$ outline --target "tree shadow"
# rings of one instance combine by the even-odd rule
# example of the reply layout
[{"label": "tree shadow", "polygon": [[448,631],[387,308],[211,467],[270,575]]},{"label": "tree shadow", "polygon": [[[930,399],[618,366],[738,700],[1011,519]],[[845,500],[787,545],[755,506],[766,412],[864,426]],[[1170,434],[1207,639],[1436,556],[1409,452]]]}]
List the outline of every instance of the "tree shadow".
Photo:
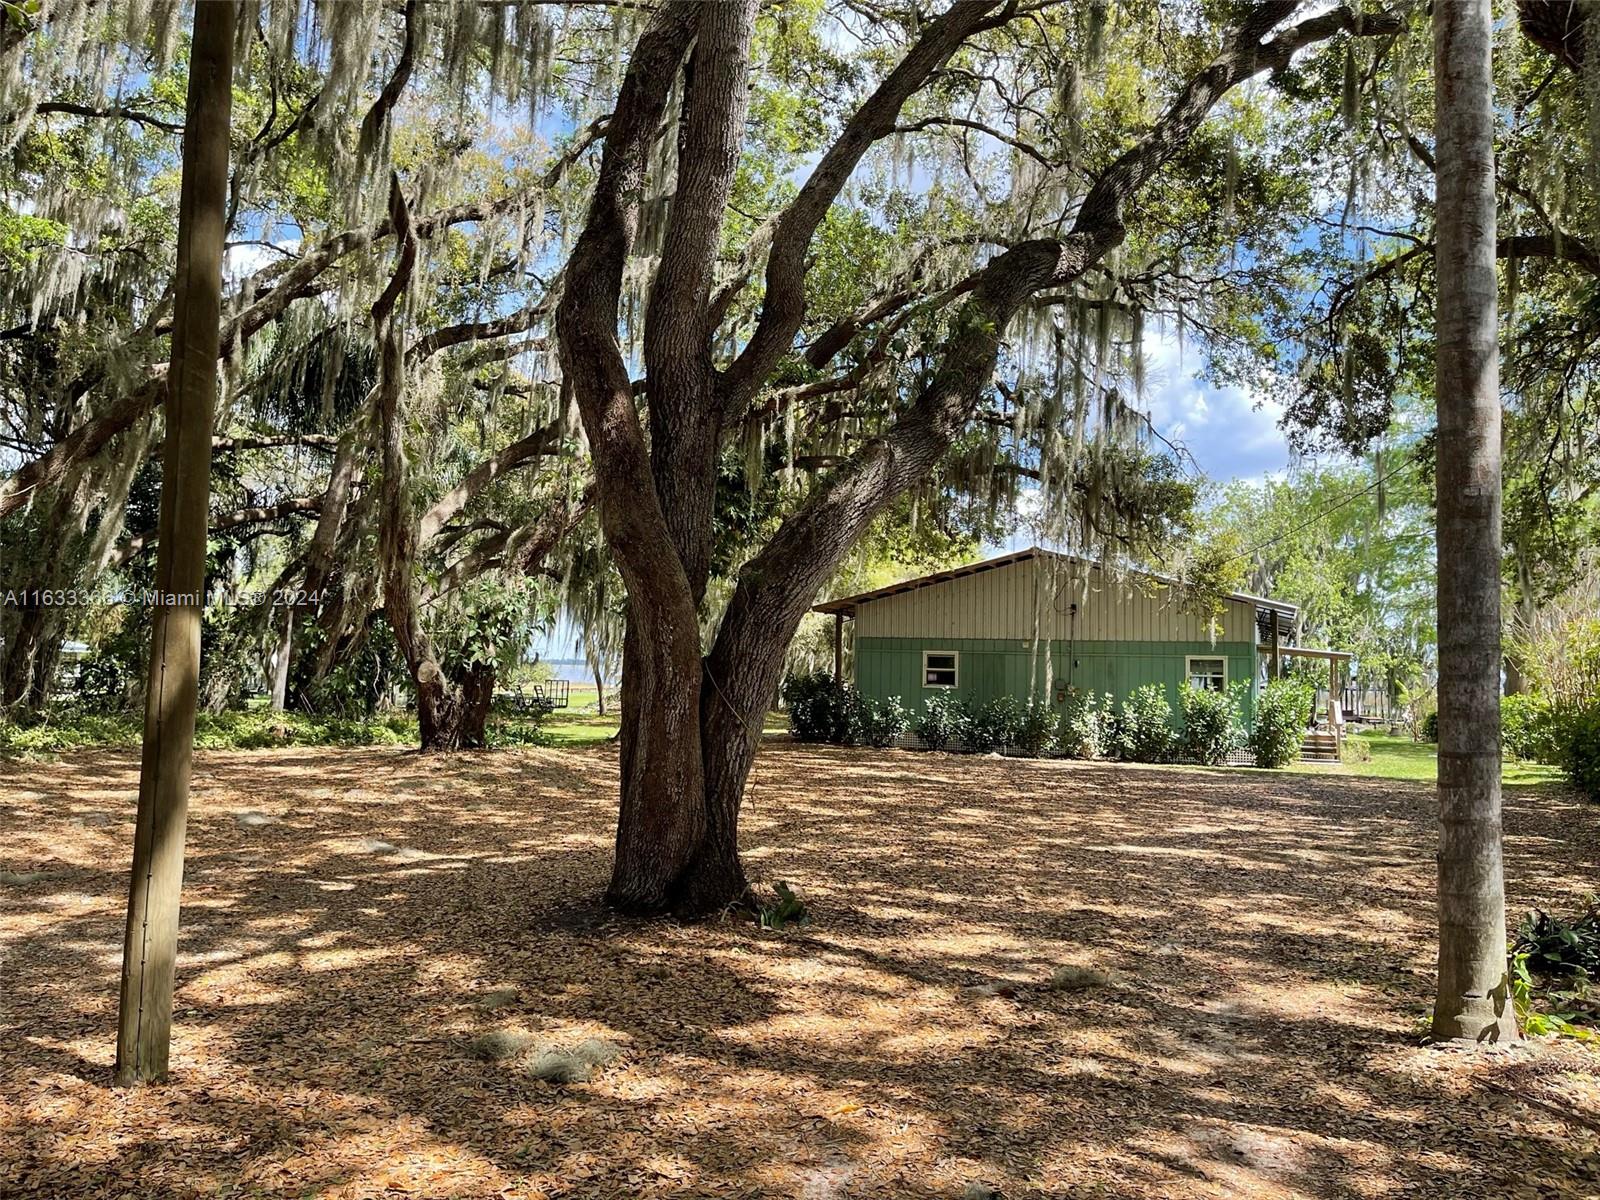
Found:
[{"label": "tree shadow", "polygon": [[[614,823],[615,756],[598,749],[423,758],[386,749],[201,755],[192,812],[171,1083],[129,1094],[108,1088],[136,762],[131,755],[88,755],[50,765],[0,789],[0,867],[46,874],[1,890],[0,1190],[52,1195],[320,1195],[951,1196],[980,1181],[1014,1196],[1323,1196],[1509,1194],[1525,1179],[1550,1180],[1544,1195],[1589,1195],[1600,1178],[1574,1149],[1575,1130],[1474,1086],[1480,1060],[1415,1048],[1413,1020],[1429,1001],[1433,819],[1429,789],[1342,777],[1225,775],[772,745],[759,761],[743,838],[752,874],[791,882],[811,907],[812,924],[778,935],[734,919],[690,927],[619,920],[593,904],[606,882]],[[1519,797],[1507,801],[1507,850],[1514,909],[1569,897],[1596,855],[1594,816]],[[592,1037],[617,1044],[622,1056],[584,1084],[550,1085],[525,1071],[531,1055]],[[525,1033],[530,1049],[507,1063],[475,1058],[471,1040],[498,1027]],[[1072,992],[1047,986],[1063,962],[1107,970],[1111,982]]]}]

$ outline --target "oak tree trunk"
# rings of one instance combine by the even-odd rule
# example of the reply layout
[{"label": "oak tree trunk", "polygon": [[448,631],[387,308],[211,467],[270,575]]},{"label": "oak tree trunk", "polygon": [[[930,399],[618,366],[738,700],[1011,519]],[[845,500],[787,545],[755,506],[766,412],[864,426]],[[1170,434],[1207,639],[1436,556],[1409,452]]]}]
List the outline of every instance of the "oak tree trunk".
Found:
[{"label": "oak tree trunk", "polygon": [[436,670],[426,670],[415,680],[421,749],[426,752],[445,752],[468,749],[480,749],[485,745],[487,720],[492,701],[496,675],[493,664],[473,664],[458,682],[450,680]]},{"label": "oak tree trunk", "polygon": [[[736,3],[659,6],[640,37],[617,95],[589,213],[566,266],[584,285],[564,290],[555,321],[564,381],[572,389],[592,448],[601,524],[628,593],[621,696],[621,805],[610,903],[627,910],[701,915],[743,898],[747,890],[737,851],[738,816],[768,701],[779,684],[785,649],[820,587],[875,517],[935,467],[991,385],[1004,332],[1028,297],[1047,287],[1068,287],[1123,240],[1122,206],[1184,145],[1222,94],[1264,70],[1285,70],[1298,49],[1343,30],[1367,36],[1398,31],[1395,17],[1358,18],[1343,6],[1280,29],[1298,5],[1282,0],[1249,6],[1227,43],[1185,86],[1158,122],[1096,178],[1066,233],[1016,243],[980,268],[964,289],[930,381],[888,428],[830,474],[743,569],[711,650],[702,658],[700,619],[713,546],[716,467],[724,432],[741,426],[802,328],[810,244],[830,207],[871,146],[893,134],[903,105],[972,35],[1010,20],[1016,7],[993,0],[959,0],[934,19],[851,117],[772,227],[761,306],[754,329],[726,369],[716,369],[710,343],[723,312],[711,289],[722,218],[736,168],[747,97],[753,3]],[[616,337],[621,280],[646,187],[645,167],[675,83],[682,78],[676,182],[647,309],[643,349],[649,437],[639,421],[636,390]]]},{"label": "oak tree trunk", "polygon": [[1454,0],[1434,5],[1438,241],[1436,334],[1439,710],[1439,979],[1431,1032],[1435,1038],[1501,1042],[1518,1036],[1507,971],[1500,790],[1501,550],[1501,449],[1497,346],[1496,214],[1493,140],[1492,7],[1490,0]]},{"label": "oak tree trunk", "polygon": [[14,715],[28,711],[30,694],[33,687],[35,663],[43,641],[47,615],[42,605],[25,599],[6,650],[4,661],[0,668],[0,711]]},{"label": "oak tree trunk", "polygon": [[236,5],[202,2],[195,8],[183,144],[174,316],[166,418],[155,587],[159,595],[154,612],[135,841],[121,984],[115,1082],[126,1085],[158,1079],[167,1073],[186,819],[199,670],[212,432],[219,350],[225,203],[229,168],[232,62]]}]

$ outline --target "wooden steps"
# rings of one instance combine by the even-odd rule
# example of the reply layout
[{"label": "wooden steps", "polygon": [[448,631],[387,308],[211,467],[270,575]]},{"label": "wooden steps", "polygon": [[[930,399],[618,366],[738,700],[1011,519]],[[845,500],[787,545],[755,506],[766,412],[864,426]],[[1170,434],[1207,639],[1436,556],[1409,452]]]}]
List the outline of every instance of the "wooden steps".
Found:
[{"label": "wooden steps", "polygon": [[1340,762],[1338,742],[1334,734],[1325,730],[1314,730],[1307,733],[1303,741],[1302,747],[1301,762]]}]

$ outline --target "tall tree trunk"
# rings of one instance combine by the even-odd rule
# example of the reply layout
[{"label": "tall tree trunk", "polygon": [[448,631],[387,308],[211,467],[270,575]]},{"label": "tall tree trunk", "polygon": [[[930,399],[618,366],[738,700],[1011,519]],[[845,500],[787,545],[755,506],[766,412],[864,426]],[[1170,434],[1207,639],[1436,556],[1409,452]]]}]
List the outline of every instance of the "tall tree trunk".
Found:
[{"label": "tall tree trunk", "polygon": [[188,794],[198,684],[212,429],[218,364],[226,192],[228,182],[235,3],[198,3],[194,18],[183,146],[174,318],[163,461],[156,588],[160,595],[154,611],[136,831],[121,984],[115,1081],[122,1086],[158,1079],[167,1073]]},{"label": "tall tree trunk", "polygon": [[272,712],[283,712],[286,706],[288,681],[293,640],[294,614],[296,608],[291,604],[285,606],[283,633],[279,641],[274,661],[271,685],[270,706]]},{"label": "tall tree trunk", "polygon": [[592,663],[597,692],[597,715],[602,717],[606,715],[605,688],[605,680],[601,666],[598,660]]},{"label": "tall tree trunk", "polygon": [[1490,0],[1458,0],[1434,5],[1438,235],[1436,337],[1439,707],[1439,979],[1431,1033],[1436,1039],[1511,1040],[1518,1035],[1507,975],[1500,788],[1501,552],[1501,451],[1497,348],[1496,211],[1493,148],[1492,6]]}]

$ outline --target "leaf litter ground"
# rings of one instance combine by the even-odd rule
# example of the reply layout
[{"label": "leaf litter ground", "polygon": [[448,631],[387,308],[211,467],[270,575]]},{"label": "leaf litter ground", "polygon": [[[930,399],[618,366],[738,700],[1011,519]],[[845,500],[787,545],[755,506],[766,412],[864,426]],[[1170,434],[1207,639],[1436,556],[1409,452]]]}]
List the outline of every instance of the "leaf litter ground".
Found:
[{"label": "leaf litter ground", "polygon": [[[1463,1052],[1419,1047],[1417,1021],[1430,999],[1434,797],[1427,786],[1343,777],[1170,770],[800,747],[776,738],[760,756],[745,821],[744,852],[755,879],[790,882],[811,908],[811,924],[774,934],[735,919],[698,927],[618,921],[599,909],[615,817],[615,752],[539,750],[429,758],[392,748],[202,753],[195,771],[171,1082],[132,1092],[108,1086],[137,758],[113,751],[0,769],[0,1196],[77,1197],[1092,1197],[1600,1196],[1600,1095],[1595,1054],[1569,1042]],[[1506,828],[1512,910],[1572,907],[1596,877],[1600,811],[1552,789],[1510,792]]]}]

